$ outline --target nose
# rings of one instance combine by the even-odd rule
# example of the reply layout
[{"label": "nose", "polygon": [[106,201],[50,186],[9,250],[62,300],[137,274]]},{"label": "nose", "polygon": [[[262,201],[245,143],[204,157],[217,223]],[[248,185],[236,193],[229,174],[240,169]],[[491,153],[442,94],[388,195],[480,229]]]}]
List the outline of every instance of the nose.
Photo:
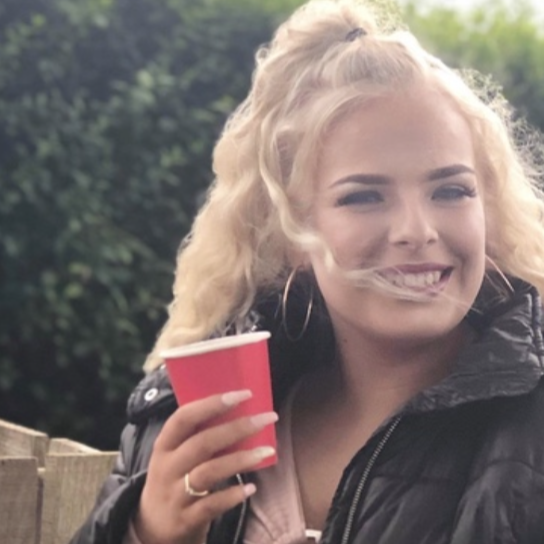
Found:
[{"label": "nose", "polygon": [[409,248],[418,248],[434,242],[438,239],[438,234],[435,225],[435,219],[423,203],[415,202],[413,200],[404,202],[392,210],[389,231],[389,240],[392,244]]}]

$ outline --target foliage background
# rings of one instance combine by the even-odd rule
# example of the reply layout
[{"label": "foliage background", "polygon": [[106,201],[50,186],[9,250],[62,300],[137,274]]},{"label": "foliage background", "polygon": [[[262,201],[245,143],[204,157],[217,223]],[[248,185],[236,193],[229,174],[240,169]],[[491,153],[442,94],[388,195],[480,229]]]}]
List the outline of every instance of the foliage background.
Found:
[{"label": "foliage background", "polygon": [[[0,12],[0,417],[106,449],[116,448],[127,395],[141,375],[141,365],[166,314],[176,250],[211,179],[210,154],[224,120],[248,90],[255,49],[270,38],[273,28],[300,0],[2,0]],[[452,65],[472,66],[497,77],[511,101],[534,123],[544,129],[544,39],[525,8],[510,13],[501,3],[493,2],[462,15],[442,8],[422,9],[414,2],[403,6],[409,25],[426,44]]]},{"label": "foliage background", "polygon": [[446,7],[436,6],[428,9],[423,2],[410,1],[405,4],[405,18],[410,28],[425,46],[437,53],[448,65],[461,68],[474,68],[485,74],[492,74],[496,81],[501,84],[505,95],[521,115],[525,116],[534,126],[544,131],[544,42],[544,34],[539,20],[530,4],[520,0],[513,2],[488,0],[474,5],[469,11],[462,12]]}]

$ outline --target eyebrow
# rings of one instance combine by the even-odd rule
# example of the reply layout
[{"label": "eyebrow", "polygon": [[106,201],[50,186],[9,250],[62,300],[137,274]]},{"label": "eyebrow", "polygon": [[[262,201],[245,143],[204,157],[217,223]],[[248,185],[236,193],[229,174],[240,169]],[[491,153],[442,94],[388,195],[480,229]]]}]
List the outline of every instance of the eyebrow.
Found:
[{"label": "eyebrow", "polygon": [[454,176],[461,174],[469,174],[474,175],[476,174],[475,170],[465,165],[459,164],[453,165],[433,170],[428,173],[427,178],[430,181],[435,181]]},{"label": "eyebrow", "polygon": [[[476,174],[475,170],[465,165],[458,164],[447,166],[429,171],[426,175],[426,180],[431,181],[436,181],[462,174],[469,174],[474,175]],[[375,174],[353,174],[345,177],[341,178],[333,183],[333,186],[341,185],[347,183],[353,182],[368,185],[384,185],[391,182],[392,178],[383,175]]]}]

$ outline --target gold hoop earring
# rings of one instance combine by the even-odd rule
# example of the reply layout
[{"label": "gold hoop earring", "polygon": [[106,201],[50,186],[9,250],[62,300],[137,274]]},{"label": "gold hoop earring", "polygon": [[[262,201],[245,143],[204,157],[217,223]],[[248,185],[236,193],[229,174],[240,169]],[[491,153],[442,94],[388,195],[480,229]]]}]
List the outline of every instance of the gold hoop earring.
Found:
[{"label": "gold hoop earring", "polygon": [[506,276],[498,266],[492,258],[487,255],[485,257],[486,261],[490,264],[493,270],[501,280],[500,284],[497,283],[496,280],[486,273],[486,276],[489,282],[500,294],[504,295],[506,290],[508,295],[512,295],[515,291],[511,283]]},{"label": "gold hoop earring", "polygon": [[297,268],[290,273],[285,284],[282,297],[282,322],[285,333],[288,339],[293,342],[296,342],[300,340],[306,331],[309,323],[313,307],[313,286],[311,293],[303,325],[301,331],[295,336],[291,335],[288,328],[287,321],[287,301],[294,277],[295,277],[299,269]]}]

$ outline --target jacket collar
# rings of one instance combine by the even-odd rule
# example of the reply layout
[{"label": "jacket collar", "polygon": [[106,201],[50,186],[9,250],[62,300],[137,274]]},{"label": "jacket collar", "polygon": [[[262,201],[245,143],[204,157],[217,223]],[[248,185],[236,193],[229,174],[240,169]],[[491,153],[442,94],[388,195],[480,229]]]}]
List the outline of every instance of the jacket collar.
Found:
[{"label": "jacket collar", "polygon": [[[471,402],[499,397],[507,397],[525,394],[535,388],[544,373],[544,345],[541,328],[541,300],[535,288],[518,281],[515,293],[507,300],[487,306],[481,313],[468,317],[477,332],[477,339],[463,350],[452,373],[439,383],[421,392],[408,402],[401,410],[403,414],[423,412],[448,408]],[[130,396],[127,408],[130,423],[139,423],[151,417],[166,417],[176,409],[177,404],[164,365],[146,376],[138,385]],[[278,369],[292,366],[293,361],[284,359],[300,359],[310,345],[304,345],[300,353],[295,352],[296,357],[288,356],[297,346],[276,350],[282,342],[280,335],[274,333],[271,344],[271,364],[276,388],[288,389],[301,375],[288,375],[285,380],[278,379]]]},{"label": "jacket collar", "polygon": [[513,295],[506,301],[487,309],[485,313],[475,321],[478,337],[462,351],[452,373],[439,383],[423,391],[406,404],[401,413],[423,412],[452,407],[467,403],[499,397],[511,397],[528,393],[536,387],[544,372],[544,347],[541,328],[541,300],[535,288],[522,283]]}]

